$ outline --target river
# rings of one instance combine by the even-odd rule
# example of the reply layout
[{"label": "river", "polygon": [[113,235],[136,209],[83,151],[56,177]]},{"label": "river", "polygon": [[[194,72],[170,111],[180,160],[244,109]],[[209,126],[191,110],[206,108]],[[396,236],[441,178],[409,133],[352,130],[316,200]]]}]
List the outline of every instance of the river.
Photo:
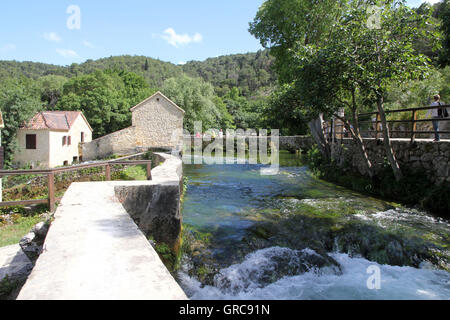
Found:
[{"label": "river", "polygon": [[238,164],[184,165],[184,174],[189,180],[182,207],[184,230],[184,258],[176,279],[191,299],[283,299],[450,299],[450,222],[419,210],[377,199],[316,179],[302,162],[300,156],[282,152],[281,167],[277,175],[261,175],[262,165]]}]

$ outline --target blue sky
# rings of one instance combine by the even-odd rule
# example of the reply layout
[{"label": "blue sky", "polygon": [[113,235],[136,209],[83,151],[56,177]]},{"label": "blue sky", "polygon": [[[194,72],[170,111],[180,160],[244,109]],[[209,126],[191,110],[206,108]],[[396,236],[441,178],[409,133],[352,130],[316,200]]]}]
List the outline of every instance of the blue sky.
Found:
[{"label": "blue sky", "polygon": [[[138,0],[116,1],[94,0],[44,0],[38,1],[16,0],[3,2],[0,6],[0,60],[32,61],[66,65],[76,62],[122,54],[143,55],[178,64],[193,60],[203,60],[207,58],[228,54],[254,52],[261,48],[259,42],[248,33],[248,24],[254,17],[263,0]],[[408,0],[409,5],[418,6],[423,0]]]}]

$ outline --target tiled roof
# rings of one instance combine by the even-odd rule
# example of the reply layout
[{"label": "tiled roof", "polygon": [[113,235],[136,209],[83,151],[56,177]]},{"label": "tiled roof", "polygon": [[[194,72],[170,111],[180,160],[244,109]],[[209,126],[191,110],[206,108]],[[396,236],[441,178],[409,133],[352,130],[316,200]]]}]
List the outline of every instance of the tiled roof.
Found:
[{"label": "tiled roof", "polygon": [[68,131],[71,127],[79,115],[83,114],[78,111],[45,111],[37,114],[29,121],[22,126],[21,128],[33,130],[61,130]]}]

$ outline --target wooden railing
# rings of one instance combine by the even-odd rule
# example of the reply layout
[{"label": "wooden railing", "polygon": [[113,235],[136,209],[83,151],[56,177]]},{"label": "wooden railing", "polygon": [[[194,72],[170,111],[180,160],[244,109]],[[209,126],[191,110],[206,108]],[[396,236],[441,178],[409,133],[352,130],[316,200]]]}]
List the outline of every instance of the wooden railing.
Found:
[{"label": "wooden railing", "polygon": [[116,165],[146,165],[147,179],[151,181],[151,160],[115,160],[100,162],[76,165],[68,167],[64,167],[49,169],[13,170],[0,170],[0,177],[8,176],[31,175],[47,175],[48,187],[48,199],[38,199],[28,200],[12,201],[0,202],[0,207],[21,205],[42,204],[48,203],[50,212],[53,212],[55,208],[55,203],[61,200],[61,198],[55,198],[55,184],[54,180],[55,174],[69,172],[83,169],[99,167],[105,167],[105,181],[111,181],[111,166]]},{"label": "wooden railing", "polygon": [[[450,114],[450,105],[444,105],[440,106],[429,106],[425,107],[390,110],[385,111],[386,115],[402,113],[409,113],[410,115],[409,119],[391,120],[386,120],[391,138],[395,135],[399,135],[403,138],[409,138],[413,143],[419,134],[435,134],[434,130],[417,130],[417,125],[420,123],[431,123],[435,121],[442,123],[450,121],[450,117],[444,118],[436,118],[419,119],[419,111],[424,111],[442,108],[446,108]],[[358,114],[359,122],[359,127],[361,135],[365,138],[373,138],[378,139],[382,138],[382,124],[380,114],[379,112],[373,112],[369,113]],[[350,137],[349,133],[345,130],[343,125],[341,124],[335,126],[335,132],[334,134],[340,138],[346,137]],[[391,124],[402,123],[407,124],[408,129],[402,130],[393,130]],[[327,124],[324,127],[324,133],[329,135],[330,129]],[[450,134],[450,131],[446,130],[439,130],[439,134]],[[368,117],[372,117],[375,119],[367,120],[363,119]],[[368,124],[368,129],[364,128],[363,126]]]}]

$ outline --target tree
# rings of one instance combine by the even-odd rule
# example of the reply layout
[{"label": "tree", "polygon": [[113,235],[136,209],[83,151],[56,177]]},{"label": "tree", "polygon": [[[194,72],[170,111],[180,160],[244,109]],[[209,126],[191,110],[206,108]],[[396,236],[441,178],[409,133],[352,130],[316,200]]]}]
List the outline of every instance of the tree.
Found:
[{"label": "tree", "polygon": [[68,80],[65,76],[52,75],[48,75],[39,78],[37,82],[41,92],[41,101],[46,103],[46,110],[54,110],[55,106],[62,95],[63,87]]},{"label": "tree", "polygon": [[185,75],[178,78],[172,78],[165,81],[162,89],[163,93],[173,101],[186,112],[185,116],[184,125],[185,129],[192,133],[194,129],[194,122],[201,121],[205,131],[211,128],[216,129],[220,127],[224,117],[228,117],[227,110],[219,107],[215,104],[215,99],[214,90],[211,84],[207,83],[199,78],[191,78]]},{"label": "tree", "polygon": [[439,61],[441,66],[444,67],[450,64],[450,0],[444,0],[441,6],[441,17],[442,21],[441,30],[444,36],[442,42],[443,49],[442,49]]},{"label": "tree", "polygon": [[[397,180],[403,176],[391,146],[384,105],[389,85],[427,76],[429,71],[428,67],[430,60],[426,57],[415,52],[413,48],[413,42],[418,36],[439,38],[439,34],[424,27],[432,23],[428,14],[421,15],[404,5],[404,1],[388,0],[379,4],[374,13],[367,5],[378,3],[374,1],[365,1],[349,2],[345,5],[341,4],[332,11],[337,14],[324,25],[319,23],[316,27],[317,31],[301,29],[311,24],[311,19],[293,15],[276,23],[273,19],[259,20],[258,25],[267,33],[255,33],[265,46],[270,40],[281,53],[277,57],[277,64],[286,64],[285,68],[280,69],[283,74],[282,79],[298,90],[301,102],[307,104],[307,109],[318,109],[309,114],[329,113],[339,116],[335,111],[340,107],[344,106],[351,110],[354,126],[350,131],[364,156],[364,146],[358,134],[358,98],[368,106],[375,105],[381,117],[385,152]],[[308,15],[316,18],[319,13],[327,9],[319,7]],[[283,4],[304,4],[310,1],[292,1],[284,0]],[[369,24],[375,16],[378,25]],[[370,163],[366,163],[368,172],[370,172]],[[295,37],[301,40],[295,44]],[[289,25],[293,30],[298,32],[290,32]],[[261,10],[267,10],[264,4]],[[313,36],[318,36],[312,43]],[[287,8],[280,4],[280,8]],[[296,10],[293,6],[289,10]]]},{"label": "tree", "polygon": [[[333,116],[341,120],[355,142],[357,146],[365,167],[365,172],[371,177],[373,176],[372,165],[367,153],[359,128],[359,120],[358,115],[364,107],[360,94],[360,89],[357,84],[361,75],[361,71],[354,55],[355,50],[342,39],[338,38],[333,38],[322,48],[306,50],[298,55],[299,60],[296,75],[297,80],[293,82],[292,94],[297,94],[310,119],[315,119],[324,115],[328,117]],[[323,128],[315,128],[318,124],[314,122],[310,123],[312,134],[316,135],[315,139],[318,143],[323,154],[332,154],[327,140],[316,133]],[[344,109],[346,114],[350,114],[350,117],[345,117],[339,112]]]},{"label": "tree", "polygon": [[273,128],[279,128],[281,135],[291,135],[306,134],[310,117],[304,108],[300,97],[297,90],[294,88],[294,84],[284,84],[274,91],[270,97],[266,111],[267,117],[265,121],[268,127]]},{"label": "tree", "polygon": [[[296,79],[292,67],[296,62],[296,56],[294,52],[305,46],[320,46],[333,36],[335,24],[339,22],[347,5],[347,0],[325,0],[321,1],[309,0],[268,0],[263,3],[250,26],[249,32],[260,40],[261,45],[270,50],[270,54],[276,58],[274,65],[280,84],[290,86]],[[304,130],[305,122],[304,113],[298,111],[302,104],[301,99],[295,98],[296,94],[292,92],[286,87],[282,88],[276,96],[286,103],[280,104],[273,99],[271,105],[279,107],[286,118],[281,121],[280,116],[276,115],[272,122],[289,125],[288,132],[297,126],[299,132]],[[318,145],[326,141],[320,125],[315,125],[316,121],[310,119],[310,127]],[[323,156],[328,157],[327,146],[321,150]],[[303,121],[296,121],[300,117]]]},{"label": "tree", "polygon": [[71,79],[64,85],[63,94],[57,105],[58,110],[74,110],[83,112],[93,129],[95,138],[125,128],[131,124],[131,114],[129,109],[147,97],[153,92],[143,78],[130,72],[105,70],[107,71],[97,71],[92,74],[79,76]]},{"label": "tree", "polygon": [[0,107],[3,116],[5,127],[2,131],[2,145],[4,146],[5,162],[6,165],[10,165],[17,147],[17,143],[16,139],[17,135],[17,129],[32,117],[37,112],[42,111],[42,103],[40,102],[39,95],[37,91],[30,80],[23,78],[17,79],[6,79],[0,82]]},{"label": "tree", "polygon": [[372,28],[367,27],[367,22],[371,17],[370,13],[362,6],[352,7],[347,19],[340,29],[343,40],[347,39],[346,43],[354,52],[356,68],[361,70],[358,75],[357,82],[363,96],[376,105],[382,123],[383,141],[385,152],[397,181],[401,180],[403,175],[392,148],[390,138],[389,128],[387,124],[384,104],[388,94],[388,87],[394,83],[399,84],[410,80],[423,78],[429,76],[430,68],[430,59],[423,55],[416,52],[413,48],[413,42],[418,36],[429,37],[436,41],[436,48],[440,33],[426,31],[425,25],[432,24],[430,13],[421,15],[405,5],[403,1],[389,0],[379,7],[378,13],[379,21],[378,27]]},{"label": "tree", "polygon": [[254,20],[250,24],[249,32],[256,37],[264,48],[270,49],[270,53],[276,58],[275,67],[279,76],[279,80],[283,83],[288,83],[292,81],[292,74],[290,71],[289,61],[291,56],[290,51],[304,45],[318,45],[330,37],[330,35],[333,31],[333,26],[339,19],[347,1],[343,0],[324,0],[320,1],[312,0],[267,0],[262,5],[258,11]]}]

